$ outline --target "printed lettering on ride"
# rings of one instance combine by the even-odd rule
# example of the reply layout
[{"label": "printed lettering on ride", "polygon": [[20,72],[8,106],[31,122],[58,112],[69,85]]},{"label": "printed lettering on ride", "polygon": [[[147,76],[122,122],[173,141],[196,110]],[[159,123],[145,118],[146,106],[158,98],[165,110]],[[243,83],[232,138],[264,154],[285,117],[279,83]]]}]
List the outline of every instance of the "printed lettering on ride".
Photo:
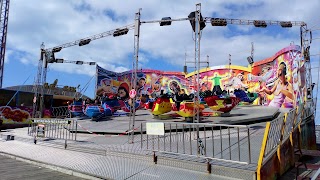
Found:
[{"label": "printed lettering on ride", "polygon": [[130,90],[129,94],[130,98],[134,98],[136,96],[136,92],[133,88],[132,90]]},{"label": "printed lettering on ride", "polygon": [[70,120],[54,119],[33,119],[32,122],[34,123],[49,124],[70,124],[71,122]]}]

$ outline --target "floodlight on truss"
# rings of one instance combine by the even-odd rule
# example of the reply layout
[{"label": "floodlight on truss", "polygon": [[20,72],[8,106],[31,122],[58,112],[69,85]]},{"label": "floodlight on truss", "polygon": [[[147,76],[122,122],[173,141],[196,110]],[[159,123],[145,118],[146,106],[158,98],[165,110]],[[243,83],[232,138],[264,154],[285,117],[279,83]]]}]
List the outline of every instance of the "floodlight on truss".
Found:
[{"label": "floodlight on truss", "polygon": [[291,28],[292,27],[292,23],[289,21],[281,21],[280,23],[281,27],[286,28]]},{"label": "floodlight on truss", "polygon": [[254,62],[253,57],[252,56],[248,56],[247,59],[248,62],[251,66]]},{"label": "floodlight on truss", "polygon": [[186,64],[183,68],[183,71],[186,75],[188,72]]},{"label": "floodlight on truss", "polygon": [[46,58],[46,62],[48,63],[52,63],[56,61],[54,53],[50,51],[46,51],[45,54]]},{"label": "floodlight on truss", "polygon": [[79,61],[66,60],[62,58],[57,58],[53,61],[47,62],[50,63],[71,63],[79,65],[85,65],[83,64],[92,65],[96,65],[96,62],[89,62],[81,61],[77,60]]},{"label": "floodlight on truss", "polygon": [[211,18],[211,25],[214,26],[227,26],[227,22],[226,19],[222,18]]},{"label": "floodlight on truss", "polygon": [[267,26],[266,21],[262,20],[254,20],[253,24],[254,24],[255,27],[259,27],[266,28]]},{"label": "floodlight on truss", "polygon": [[304,55],[305,61],[308,62],[310,61],[310,46],[307,46],[307,49],[306,47],[303,53],[304,53]]},{"label": "floodlight on truss", "polygon": [[53,53],[58,52],[60,52],[62,48],[63,47],[56,47],[52,49],[52,51]]},{"label": "floodlight on truss", "polygon": [[[191,20],[189,20],[193,30],[195,33],[195,17],[196,19],[195,15],[195,11],[193,12],[191,12],[188,16],[188,18]],[[202,16],[200,12],[200,21],[199,19],[200,23],[200,30],[203,30],[205,27],[206,26],[205,21],[204,21]]]},{"label": "floodlight on truss", "polygon": [[81,65],[85,62],[81,61],[76,61],[76,63],[74,64]]},{"label": "floodlight on truss", "polygon": [[81,41],[80,39],[79,46],[81,46],[86,45],[90,43],[91,41],[91,39],[82,39]]},{"label": "floodlight on truss", "polygon": [[127,28],[123,28],[125,29],[121,29],[114,31],[113,35],[114,37],[124,35],[128,33],[129,29]]},{"label": "floodlight on truss", "polygon": [[58,58],[54,61],[57,63],[64,63],[64,59],[60,58]]},{"label": "floodlight on truss", "polygon": [[160,26],[167,26],[171,25],[171,21],[172,23],[171,18],[172,17],[164,17],[161,19]]}]

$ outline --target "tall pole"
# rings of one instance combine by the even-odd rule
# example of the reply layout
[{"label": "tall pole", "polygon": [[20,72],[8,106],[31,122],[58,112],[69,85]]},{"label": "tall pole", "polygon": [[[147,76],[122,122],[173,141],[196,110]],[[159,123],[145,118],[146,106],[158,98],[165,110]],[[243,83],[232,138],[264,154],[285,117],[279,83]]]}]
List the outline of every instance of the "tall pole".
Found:
[{"label": "tall pole", "polygon": [[318,100],[317,102],[318,97],[319,85],[319,77],[320,73],[319,75],[320,71],[319,73],[320,69],[320,52],[319,55],[319,59],[318,64],[319,62],[318,66],[317,70],[318,68],[317,81],[316,86],[317,84],[316,98],[314,104],[315,102],[315,110],[314,108],[315,112],[315,118],[317,118],[317,112],[316,114],[317,110],[316,107],[317,109],[317,104]]},{"label": "tall pole", "polygon": [[39,104],[40,103],[39,107],[40,117],[41,118],[43,117],[44,101],[45,96],[44,89],[44,85],[46,82],[47,71],[48,65],[48,61],[51,56],[53,52],[49,51],[44,51],[44,58],[43,65],[42,80],[40,86],[39,85],[40,91],[40,100]]},{"label": "tall pole", "polygon": [[[195,30],[194,34],[195,40],[195,58],[196,76],[196,80],[194,83],[194,85],[196,88],[195,96],[193,101],[194,103],[194,111],[195,115],[193,117],[193,122],[195,123],[199,123],[200,121],[200,107],[199,109],[200,103],[200,98],[199,93],[200,89],[199,85],[200,79],[200,41],[201,36],[200,25],[201,6],[200,2],[199,4],[196,4],[195,19]],[[197,125],[196,129],[197,147],[199,147],[200,140],[199,137],[199,126]],[[196,148],[198,149],[197,152],[198,156],[200,153],[200,148]]]},{"label": "tall pole", "polygon": [[229,54],[229,64],[228,62],[229,66],[229,72],[231,76],[231,54]]},{"label": "tall pole", "polygon": [[[206,73],[208,71],[209,65],[209,55],[207,55],[207,60]],[[208,87],[208,74],[207,77],[206,82],[207,80],[206,85],[206,90],[210,89]]]},{"label": "tall pole", "polygon": [[3,82],[4,64],[6,47],[7,31],[8,26],[9,8],[10,0],[1,0],[0,3],[1,7],[0,8],[0,44],[1,42],[0,51],[0,88],[2,88]]},{"label": "tall pole", "polygon": [[39,93],[41,96],[41,82],[42,74],[43,64],[44,50],[45,46],[43,42],[40,47],[40,57],[38,65],[38,69],[37,76],[35,80],[34,87],[34,92],[33,106],[33,110],[32,117],[35,118],[36,116],[38,105],[37,107],[38,103]]},{"label": "tall pole", "polygon": [[[139,45],[140,27],[141,24],[140,19],[140,15],[141,7],[137,13],[136,12],[135,19],[135,23],[134,42],[134,51],[133,70],[131,80],[131,86],[130,84],[131,89],[133,89],[137,91],[137,77],[138,63]],[[135,121],[135,109],[136,95],[135,97],[131,99],[130,115],[129,126],[130,133],[129,134],[129,143],[134,143],[134,139]]]},{"label": "tall pole", "polygon": [[199,72],[200,70],[200,34],[200,20],[201,8],[201,4],[199,3],[200,4],[196,4],[195,19],[195,59],[196,75],[196,80],[194,86],[195,84],[196,89],[194,101],[194,111],[195,115],[193,118],[193,122],[198,123],[199,123],[200,119],[199,114],[199,106],[200,102],[199,91],[199,86],[198,84],[200,80]]},{"label": "tall pole", "polygon": [[254,59],[254,42],[251,42],[251,55],[253,61]]}]

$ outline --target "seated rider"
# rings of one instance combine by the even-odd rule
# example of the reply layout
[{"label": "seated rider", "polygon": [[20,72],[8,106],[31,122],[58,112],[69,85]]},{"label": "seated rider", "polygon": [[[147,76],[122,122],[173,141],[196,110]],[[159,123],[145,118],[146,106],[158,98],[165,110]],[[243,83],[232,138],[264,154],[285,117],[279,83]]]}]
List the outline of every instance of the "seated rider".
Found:
[{"label": "seated rider", "polygon": [[109,97],[108,97],[106,92],[104,92],[100,99],[101,101],[101,103],[103,103],[107,101],[108,99],[109,101]]}]

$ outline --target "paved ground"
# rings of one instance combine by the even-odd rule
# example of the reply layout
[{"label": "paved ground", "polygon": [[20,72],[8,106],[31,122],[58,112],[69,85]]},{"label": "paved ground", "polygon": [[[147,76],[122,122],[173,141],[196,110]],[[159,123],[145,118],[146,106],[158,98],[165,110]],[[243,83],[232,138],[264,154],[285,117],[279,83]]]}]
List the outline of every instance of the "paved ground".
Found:
[{"label": "paved ground", "polygon": [[27,180],[25,179],[32,180],[61,180],[59,179],[68,180],[77,180],[83,179],[78,177],[77,177],[56,171],[29,163],[18,160],[12,157],[9,157],[5,155],[0,155],[0,179],[3,180]]},{"label": "paved ground", "polygon": [[[30,143],[13,140],[15,141],[0,141],[0,152],[23,158],[28,159],[37,164],[46,165],[62,169],[66,169],[71,173],[75,173],[81,177],[85,177],[89,179],[151,179],[215,179],[219,180],[230,179],[228,178],[202,172],[154,164],[151,158],[139,158],[134,156],[117,154],[109,154],[101,155],[78,152],[63,149],[55,147],[50,147],[43,145],[35,145]],[[0,171],[1,180],[3,172]],[[192,168],[197,168],[195,164]],[[202,171],[206,171],[204,167]],[[26,172],[21,172],[22,175]],[[19,170],[17,170],[18,174]]]}]

